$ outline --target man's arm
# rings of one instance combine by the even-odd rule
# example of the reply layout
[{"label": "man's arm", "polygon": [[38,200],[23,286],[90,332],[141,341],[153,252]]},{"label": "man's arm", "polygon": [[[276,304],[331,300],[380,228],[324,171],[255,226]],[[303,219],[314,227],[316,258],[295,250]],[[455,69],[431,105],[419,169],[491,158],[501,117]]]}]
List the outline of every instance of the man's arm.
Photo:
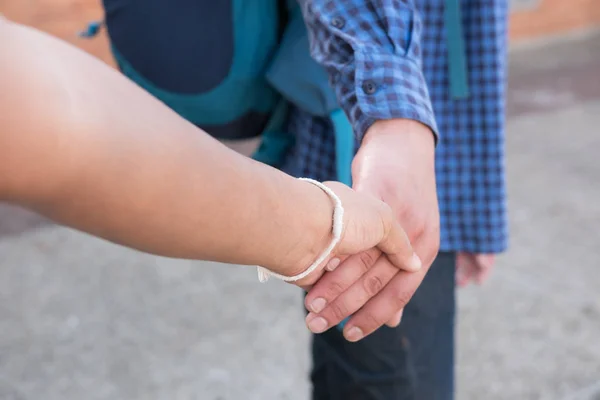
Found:
[{"label": "man's arm", "polygon": [[[437,130],[433,111],[421,65],[421,45],[422,25],[417,8],[412,0],[303,0],[302,4],[311,42],[311,54],[328,72],[340,103],[354,127],[355,133],[362,144],[352,166],[353,185],[356,190],[376,196],[389,204],[404,227],[417,253],[427,268],[433,261],[439,247],[439,214],[435,184],[434,149]],[[400,273],[377,250],[361,256],[354,256],[316,285],[306,299],[307,308],[312,311],[307,318],[307,325],[323,326],[321,318],[326,320],[328,328],[338,323],[349,313],[356,313],[343,329],[348,340],[357,340],[385,323],[396,325],[400,320],[401,311],[423,279],[427,269],[411,276]]]},{"label": "man's arm", "polygon": [[340,104],[348,116],[359,139],[363,138],[367,131],[375,121],[395,119],[410,119],[426,125],[437,135],[437,128],[429,95],[422,69],[421,54],[422,22],[413,0],[300,0],[311,43],[311,54],[315,60],[326,68]]}]

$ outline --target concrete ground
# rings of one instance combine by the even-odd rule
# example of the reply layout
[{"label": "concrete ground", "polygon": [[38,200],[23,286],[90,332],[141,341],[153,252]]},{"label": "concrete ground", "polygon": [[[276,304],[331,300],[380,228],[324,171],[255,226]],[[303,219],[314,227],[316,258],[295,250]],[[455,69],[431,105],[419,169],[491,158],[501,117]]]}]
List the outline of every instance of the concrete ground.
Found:
[{"label": "concrete ground", "polygon": [[[301,294],[295,288],[282,284],[258,285],[254,270],[236,271],[201,262],[176,261],[139,254],[48,223],[18,209],[4,206],[0,207],[0,400],[128,399],[295,400],[308,399],[308,335],[302,323]],[[515,50],[511,55],[511,81],[509,93],[508,165],[512,231],[512,250],[502,258],[489,285],[459,291],[458,400],[599,400],[600,392],[600,275],[596,269],[600,260],[600,163],[597,156],[600,140],[600,36],[576,42]]]}]

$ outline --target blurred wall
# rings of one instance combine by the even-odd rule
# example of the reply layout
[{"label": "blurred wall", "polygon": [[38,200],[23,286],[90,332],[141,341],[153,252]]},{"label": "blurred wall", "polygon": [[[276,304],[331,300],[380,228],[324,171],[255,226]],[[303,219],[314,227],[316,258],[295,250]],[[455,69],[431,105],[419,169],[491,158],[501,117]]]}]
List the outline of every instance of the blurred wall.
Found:
[{"label": "blurred wall", "polygon": [[87,40],[77,37],[77,32],[85,29],[88,22],[102,19],[101,0],[0,0],[0,12],[11,20],[35,27],[66,40],[112,64],[113,63],[108,46],[108,42],[104,32],[92,40]]},{"label": "blurred wall", "polygon": [[573,31],[600,27],[600,0],[511,0],[512,12],[510,34],[513,41],[517,40],[537,38],[550,35],[554,36]]}]

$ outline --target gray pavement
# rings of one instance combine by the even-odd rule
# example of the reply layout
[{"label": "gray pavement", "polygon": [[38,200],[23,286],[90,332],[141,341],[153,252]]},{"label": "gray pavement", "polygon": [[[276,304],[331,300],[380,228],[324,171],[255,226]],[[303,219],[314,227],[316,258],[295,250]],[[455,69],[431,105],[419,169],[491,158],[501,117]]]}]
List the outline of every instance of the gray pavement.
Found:
[{"label": "gray pavement", "polygon": [[[50,224],[13,208],[1,207],[0,212],[0,400],[116,399],[299,400],[308,398],[308,335],[302,323],[301,293],[293,287],[274,282],[264,286],[257,284],[254,270],[236,271],[206,263],[171,260],[144,255]],[[505,399],[600,400],[600,232],[600,163],[597,154],[600,144],[600,77],[600,57],[595,57],[599,37],[580,42],[513,52],[509,98],[508,161],[512,248],[502,259],[488,285],[460,290],[458,328],[458,400]]]}]

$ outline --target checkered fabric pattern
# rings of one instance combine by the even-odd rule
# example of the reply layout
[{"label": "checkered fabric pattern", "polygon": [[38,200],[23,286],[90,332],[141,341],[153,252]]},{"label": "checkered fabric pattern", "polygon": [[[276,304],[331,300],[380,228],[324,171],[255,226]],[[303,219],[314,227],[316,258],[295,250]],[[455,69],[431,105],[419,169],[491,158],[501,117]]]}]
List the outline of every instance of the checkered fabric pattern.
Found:
[{"label": "checkered fabric pattern", "polygon": [[[470,96],[464,99],[453,99],[450,94],[444,13],[446,0],[311,0],[302,1],[304,14],[311,40],[313,57],[327,69],[341,105],[354,127],[358,146],[363,135],[375,119],[410,118],[426,124],[438,135],[436,168],[441,217],[441,250],[486,253],[502,252],[506,247],[508,235],[504,170],[504,124],[508,2],[504,0],[461,0],[462,21],[465,39]],[[296,135],[296,146],[288,156],[284,170],[292,174],[322,180],[335,179],[335,145],[332,125],[327,119],[314,117],[296,108],[290,115],[288,130]]]}]

